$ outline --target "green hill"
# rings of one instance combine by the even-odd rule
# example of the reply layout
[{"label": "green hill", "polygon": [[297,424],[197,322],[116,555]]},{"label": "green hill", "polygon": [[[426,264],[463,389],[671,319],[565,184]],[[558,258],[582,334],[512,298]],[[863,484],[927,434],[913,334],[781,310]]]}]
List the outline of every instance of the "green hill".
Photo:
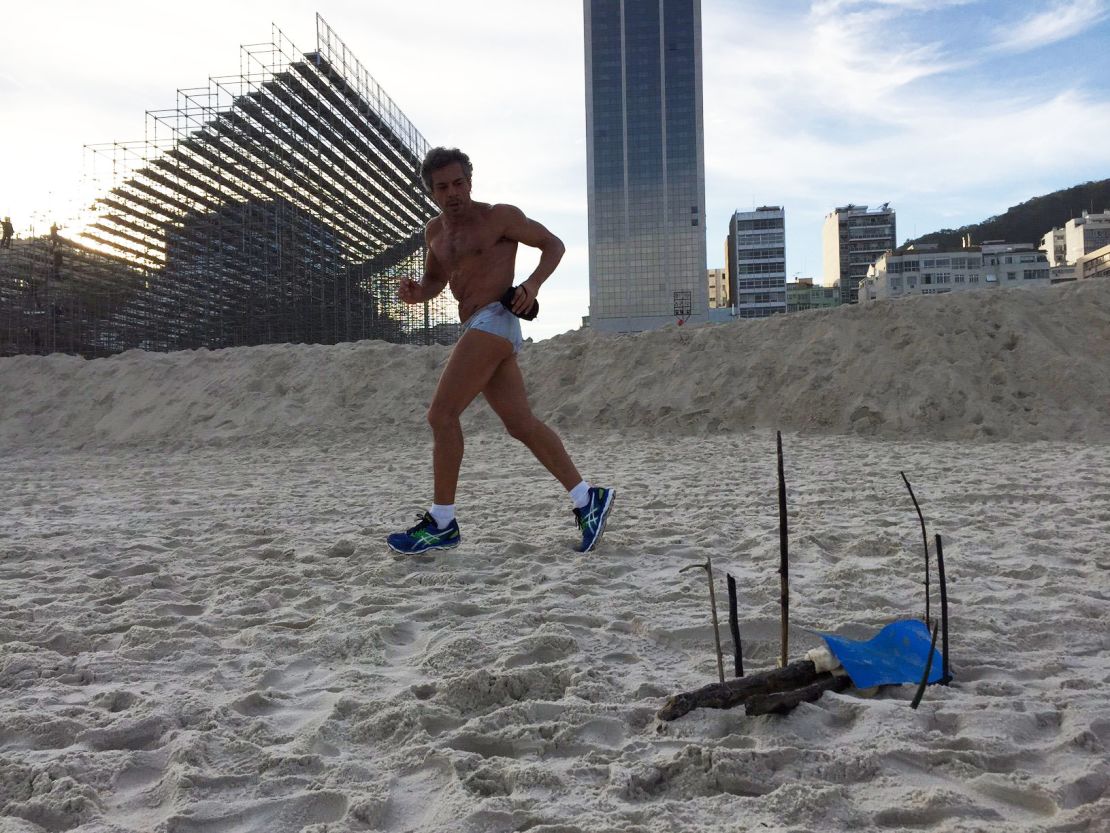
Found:
[{"label": "green hill", "polygon": [[1068,220],[1081,216],[1084,210],[1097,213],[1110,209],[1110,179],[1086,183],[1034,198],[1012,207],[1004,213],[981,222],[956,229],[945,229],[930,233],[908,242],[921,244],[934,243],[946,247],[958,248],[964,236],[970,233],[974,244],[979,244],[986,240],[1002,240],[1014,243],[1039,243],[1043,235],[1055,227],[1063,227]]}]

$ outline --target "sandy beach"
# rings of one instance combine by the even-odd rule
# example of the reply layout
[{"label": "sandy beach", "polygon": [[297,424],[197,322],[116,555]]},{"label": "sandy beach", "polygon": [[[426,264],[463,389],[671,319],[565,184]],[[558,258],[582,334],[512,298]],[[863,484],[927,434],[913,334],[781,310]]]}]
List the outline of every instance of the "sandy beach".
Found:
[{"label": "sandy beach", "polygon": [[[467,446],[458,501],[463,546],[434,556],[400,557],[385,548],[384,535],[408,525],[430,500],[430,439],[422,414],[448,348],[363,343],[334,346],[283,345],[158,355],[135,352],[96,362],[65,356],[0,358],[0,832],[425,831],[584,833],[647,831],[1110,831],[1110,286],[1092,283],[1039,290],[972,293],[794,315],[758,322],[610,337],[579,331],[525,347],[521,359],[536,411],[557,427],[586,477],[617,489],[617,506],[599,552],[579,555],[567,496],[480,402],[466,418]],[[943,535],[950,593],[952,686],[931,686],[915,712],[912,686],[828,694],[784,717],[700,709],[667,724],[655,717],[667,696],[717,679],[704,572],[678,570],[712,557],[721,598],[727,571],[737,579],[747,669],[772,669],[778,654],[778,535],[774,430],[783,430],[791,526],[792,656],[820,644],[814,630],[864,638],[893,620],[923,615],[921,532],[899,471],[911,478],[930,531]]]}]

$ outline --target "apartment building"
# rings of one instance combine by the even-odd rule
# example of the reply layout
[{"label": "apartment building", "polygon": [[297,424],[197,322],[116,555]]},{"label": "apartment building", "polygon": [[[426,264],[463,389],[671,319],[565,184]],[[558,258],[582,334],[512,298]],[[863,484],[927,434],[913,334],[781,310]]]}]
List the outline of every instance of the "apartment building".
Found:
[{"label": "apartment building", "polygon": [[1045,252],[1050,268],[1067,265],[1066,250],[1066,237],[1064,228],[1054,228],[1042,237],[1040,249]]},{"label": "apartment building", "polygon": [[869,268],[887,251],[896,248],[896,213],[887,203],[876,209],[870,209],[866,206],[849,205],[837,208],[825,218],[823,230],[823,283],[827,286],[839,285],[842,303],[857,303],[859,284],[867,277]]},{"label": "apartment building", "polygon": [[785,211],[782,206],[763,206],[751,211],[736,211],[730,220],[727,248],[729,287],[729,299],[736,316],[742,318],[761,318],[786,312]]},{"label": "apartment building", "polygon": [[816,284],[812,278],[801,278],[786,284],[787,302],[787,312],[797,312],[813,309],[834,307],[841,304],[840,292],[837,286],[828,287]]},{"label": "apartment building", "polygon": [[1082,257],[1110,244],[1110,211],[1094,214],[1084,211],[1081,216],[1068,221],[1064,228],[1066,263],[1074,263]]},{"label": "apartment building", "polygon": [[726,308],[730,306],[727,279],[727,270],[723,268],[707,269],[708,295],[708,303],[710,309]]},{"label": "apartment building", "polygon": [[884,253],[871,268],[859,292],[859,303],[893,298],[1002,287],[1048,286],[1051,281],[1047,255],[1032,244],[1011,244],[995,241],[976,246],[952,250],[942,250],[934,245],[910,246]]},{"label": "apartment building", "polygon": [[1075,264],[1076,278],[1080,279],[1101,278],[1110,278],[1110,245],[1106,245],[1081,257]]}]

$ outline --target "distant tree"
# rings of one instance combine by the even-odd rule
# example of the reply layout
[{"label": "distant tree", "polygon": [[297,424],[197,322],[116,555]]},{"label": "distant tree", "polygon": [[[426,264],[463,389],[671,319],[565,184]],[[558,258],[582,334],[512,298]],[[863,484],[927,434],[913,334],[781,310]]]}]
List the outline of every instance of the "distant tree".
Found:
[{"label": "distant tree", "polygon": [[1110,178],[1082,184],[1031,199],[1009,209],[1005,213],[980,222],[955,229],[944,229],[924,235],[908,242],[922,244],[937,244],[943,247],[959,247],[962,239],[970,232],[973,245],[988,240],[1003,240],[1013,243],[1038,243],[1047,232],[1056,227],[1063,227],[1068,220],[1081,216],[1084,210],[1097,213],[1110,209]]}]

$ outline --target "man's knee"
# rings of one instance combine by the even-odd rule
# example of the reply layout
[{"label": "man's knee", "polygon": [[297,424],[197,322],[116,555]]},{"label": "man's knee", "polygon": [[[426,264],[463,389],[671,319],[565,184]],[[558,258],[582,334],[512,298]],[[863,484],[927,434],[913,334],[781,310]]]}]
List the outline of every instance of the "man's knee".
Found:
[{"label": "man's knee", "polygon": [[538,430],[542,427],[542,423],[530,414],[526,416],[512,418],[504,421],[505,427],[509,435],[515,439],[523,443],[528,444],[533,438]]},{"label": "man's knee", "polygon": [[459,415],[452,410],[444,407],[433,404],[429,409],[426,416],[428,423],[433,431],[448,430],[455,428],[459,423]]}]

